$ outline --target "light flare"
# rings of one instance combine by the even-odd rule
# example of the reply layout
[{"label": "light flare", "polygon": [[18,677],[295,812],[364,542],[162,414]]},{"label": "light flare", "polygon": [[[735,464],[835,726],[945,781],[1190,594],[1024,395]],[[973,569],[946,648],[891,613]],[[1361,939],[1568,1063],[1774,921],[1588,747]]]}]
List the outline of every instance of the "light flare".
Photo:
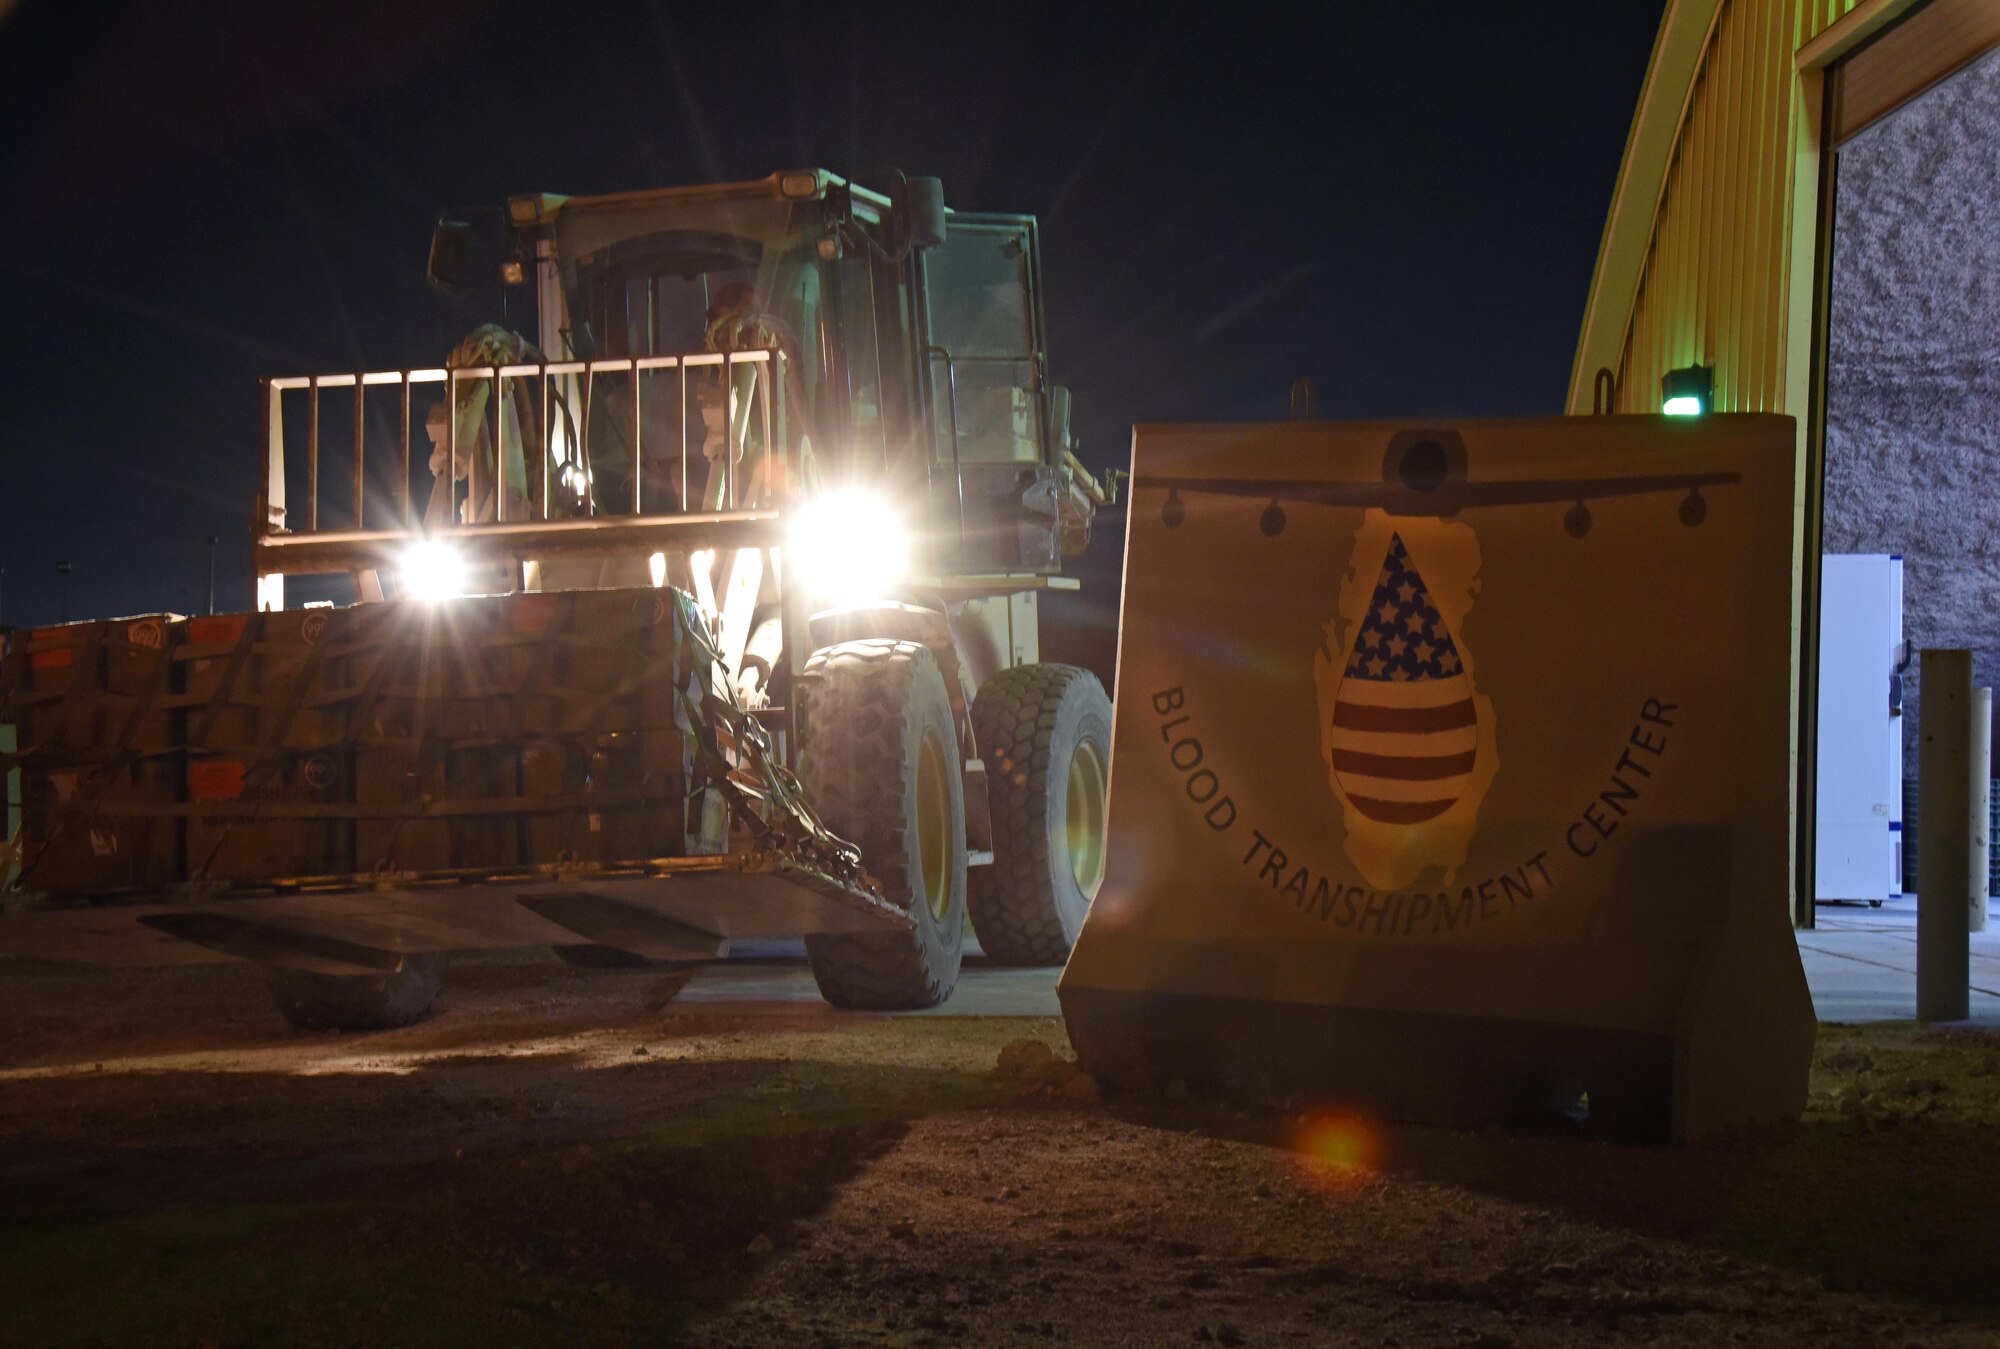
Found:
[{"label": "light flare", "polygon": [[1297,1123],[1287,1142],[1304,1185],[1327,1198],[1348,1197],[1367,1185],[1381,1171],[1386,1149],[1382,1128],[1375,1122],[1353,1111],[1310,1112]]},{"label": "light flare", "polygon": [[906,577],[911,556],[908,530],[889,503],[867,492],[844,489],[828,492],[805,504],[791,522],[788,549],[792,572],[821,601],[838,606],[887,597]]},{"label": "light flare", "polygon": [[409,598],[427,602],[436,602],[464,595],[467,579],[467,568],[463,557],[456,548],[441,540],[427,539],[413,544],[403,555],[398,568],[404,594]]}]

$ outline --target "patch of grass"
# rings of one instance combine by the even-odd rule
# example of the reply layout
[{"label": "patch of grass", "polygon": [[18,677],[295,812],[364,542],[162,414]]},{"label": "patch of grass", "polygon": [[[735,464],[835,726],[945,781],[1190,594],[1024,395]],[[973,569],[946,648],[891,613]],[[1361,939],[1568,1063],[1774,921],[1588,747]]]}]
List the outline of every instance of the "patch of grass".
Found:
[{"label": "patch of grass", "polygon": [[870,1067],[810,1058],[767,1059],[729,1090],[685,1100],[656,1129],[587,1146],[537,1147],[468,1164],[424,1164],[371,1179],[350,1194],[284,1190],[308,1202],[179,1206],[34,1224],[0,1235],[0,1343],[44,1345],[480,1345],[485,1349],[548,1344],[652,1342],[731,1296],[755,1265],[745,1246],[761,1234],[779,1240],[906,1122],[930,1114],[999,1104],[1019,1094],[1017,1085],[971,1069]]},{"label": "patch of grass", "polygon": [[0,1342],[56,1348],[75,1345],[393,1345],[424,1349],[476,1344],[494,1349],[576,1343],[621,1344],[667,1331],[680,1320],[672,1303],[655,1304],[623,1286],[540,1273],[523,1276],[481,1260],[457,1260],[435,1248],[359,1252],[338,1236],[354,1216],[344,1205],[178,1208],[127,1221],[43,1229],[0,1243]]},{"label": "patch of grass", "polygon": [[168,1209],[127,1220],[41,1227],[0,1240],[0,1342],[41,1345],[291,1345],[530,1346],[563,1342],[621,1343],[640,1319],[621,1301],[558,1280],[525,1285],[477,1264],[459,1267],[410,1251],[357,1252],[327,1238],[342,1234],[355,1217],[348,1205],[233,1205]]},{"label": "patch of grass", "polygon": [[622,1142],[625,1150],[694,1150],[719,1144],[766,1140],[808,1132],[860,1129],[903,1122],[929,1114],[994,1105],[1018,1095],[1018,1087],[979,1073],[905,1070],[858,1071],[845,1065],[793,1060],[747,1091],[712,1097],[677,1113],[658,1128]]},{"label": "patch of grass", "polygon": [[[753,1246],[784,1248],[796,1230],[914,1118],[1005,1103],[1021,1090],[990,1072],[998,1046],[1023,1034],[1021,1022],[885,1018],[840,1030],[747,1037],[732,1071],[713,1081],[699,1074],[647,1131],[554,1146],[538,1143],[465,1161],[420,1161],[365,1176],[244,1170],[222,1158],[118,1149],[99,1154],[57,1152],[47,1164],[91,1182],[92,1203],[64,1203],[59,1181],[43,1177],[48,1200],[16,1205],[17,1222],[0,1230],[0,1345],[480,1345],[485,1349],[552,1344],[654,1343],[738,1293],[760,1263]],[[247,1193],[275,1196],[269,1204],[228,1203]],[[1060,1022],[1026,1028],[1059,1040]]]}]

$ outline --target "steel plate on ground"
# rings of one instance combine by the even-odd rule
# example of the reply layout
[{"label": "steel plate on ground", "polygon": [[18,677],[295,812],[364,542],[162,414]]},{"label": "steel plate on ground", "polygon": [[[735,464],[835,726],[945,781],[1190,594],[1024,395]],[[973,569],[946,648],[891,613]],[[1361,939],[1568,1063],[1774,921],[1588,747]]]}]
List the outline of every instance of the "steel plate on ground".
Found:
[{"label": "steel plate on ground", "polygon": [[[107,966],[148,967],[233,958],[275,959],[313,969],[343,964],[329,942],[398,953],[563,945],[606,939],[555,920],[588,909],[605,922],[614,905],[632,932],[651,931],[655,948],[683,947],[705,934],[719,944],[732,939],[790,937],[819,932],[889,930],[909,925],[909,917],[864,891],[785,862],[715,858],[689,863],[680,874],[558,877],[536,875],[404,888],[389,887],[201,898],[179,903],[144,901],[67,905],[16,902],[0,913],[0,948],[13,957]],[[641,951],[679,959],[675,949]]]}]

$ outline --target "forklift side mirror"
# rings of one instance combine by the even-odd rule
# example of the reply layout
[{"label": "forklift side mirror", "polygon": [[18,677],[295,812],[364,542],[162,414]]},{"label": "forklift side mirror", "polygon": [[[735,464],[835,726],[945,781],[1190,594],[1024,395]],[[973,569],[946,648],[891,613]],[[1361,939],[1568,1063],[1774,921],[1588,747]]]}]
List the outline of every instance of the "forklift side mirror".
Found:
[{"label": "forklift side mirror", "polygon": [[891,206],[905,243],[912,248],[927,248],[941,246],[946,240],[946,213],[941,179],[917,177],[901,179],[892,190]]},{"label": "forklift side mirror", "polygon": [[1059,463],[1064,452],[1073,452],[1075,448],[1071,425],[1071,392],[1066,386],[1052,385],[1050,389],[1049,416],[1049,430],[1052,458]]},{"label": "forklift side mirror", "polygon": [[473,228],[468,222],[445,218],[438,221],[434,229],[427,266],[427,275],[431,284],[439,290],[454,297],[465,295],[470,287],[474,247]]}]

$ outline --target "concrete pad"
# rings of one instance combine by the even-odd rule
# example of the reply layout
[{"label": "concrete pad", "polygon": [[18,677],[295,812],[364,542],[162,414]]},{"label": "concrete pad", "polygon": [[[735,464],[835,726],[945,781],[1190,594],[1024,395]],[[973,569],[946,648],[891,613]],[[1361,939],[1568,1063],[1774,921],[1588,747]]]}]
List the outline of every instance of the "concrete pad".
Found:
[{"label": "concrete pad", "polygon": [[[1818,928],[1796,934],[1817,1017],[1824,1022],[1858,1023],[1915,1019],[1916,905],[1907,895],[1880,908],[1822,906],[1817,913]],[[679,996],[682,1003],[816,1003],[820,1000],[799,941],[737,942],[734,960],[704,969]],[[1010,968],[989,964],[976,948],[969,950],[957,990],[944,1004],[913,1016],[1060,1016],[1055,990],[1059,970]],[[2000,904],[1995,904],[1987,932],[1971,936],[1971,1024],[2000,1029]]]},{"label": "concrete pad", "polygon": [[[801,941],[737,942],[730,960],[703,968],[679,995],[675,1003],[821,1003]],[[1059,969],[1006,967],[992,964],[975,947],[968,950],[957,988],[942,1005],[904,1015],[975,1017],[1056,1017],[1061,1015],[1055,992]]]},{"label": "concrete pad", "polygon": [[[1916,899],[1905,895],[1878,908],[1821,905],[1816,914],[1817,928],[1797,934],[1816,1014],[1821,1021],[1860,1022],[1915,1019]],[[1994,906],[1986,932],[1972,934],[1970,942],[1970,1024],[2000,1029],[2000,906]]]}]

